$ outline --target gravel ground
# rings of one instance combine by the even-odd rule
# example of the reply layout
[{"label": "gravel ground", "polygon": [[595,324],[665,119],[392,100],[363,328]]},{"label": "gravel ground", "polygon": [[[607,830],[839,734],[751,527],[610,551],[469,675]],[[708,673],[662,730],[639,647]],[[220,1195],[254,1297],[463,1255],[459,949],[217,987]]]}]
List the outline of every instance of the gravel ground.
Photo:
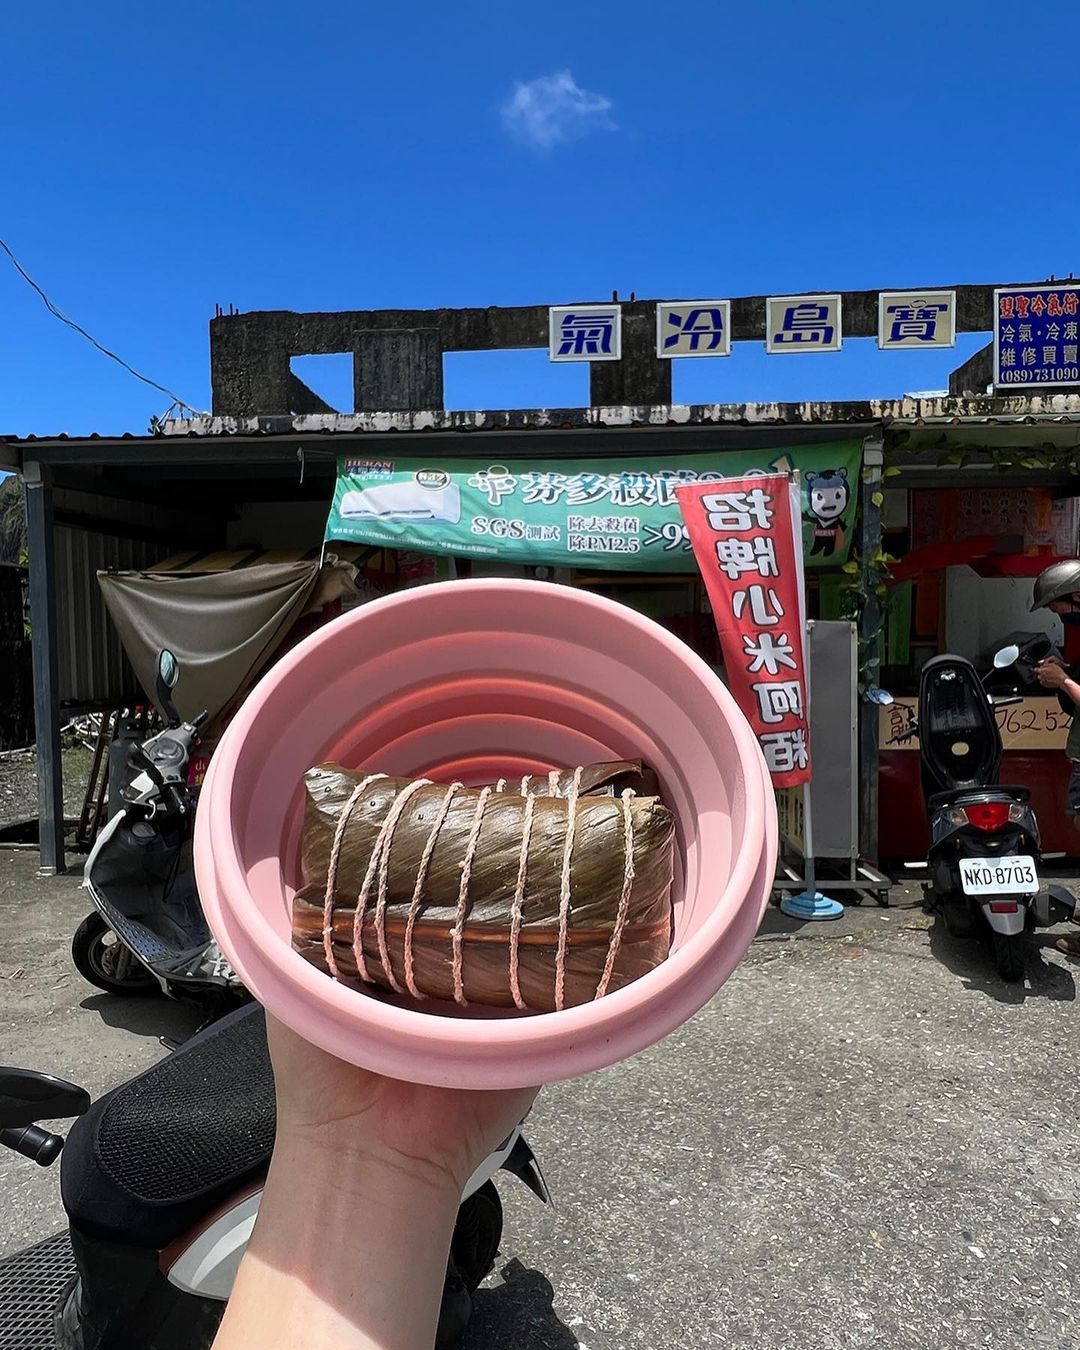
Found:
[{"label": "gravel ground", "polygon": [[[954,943],[916,908],[850,910],[839,924],[800,928],[771,910],[749,956],[713,1003],[665,1043],[604,1073],[544,1091],[527,1130],[547,1174],[557,1208],[546,1211],[517,1184],[505,1180],[506,1230],[498,1270],[479,1298],[466,1350],[695,1350],[723,1346],[802,1350],[982,1347],[1076,1350],[1080,1304],[1075,1273],[1080,1256],[1080,1089],[1071,1052],[1076,1042],[1076,967],[1053,950],[1051,933],[1030,940],[1025,984],[1005,987],[980,943]],[[93,992],[70,970],[66,943],[86,907],[71,878],[37,879],[30,854],[0,856],[0,1025],[4,1060],[52,1069],[101,1092],[161,1055],[158,1034],[181,1035],[191,1024],[189,1011],[161,1000],[120,1001]],[[63,1225],[55,1178],[8,1154],[0,1156],[0,1253],[11,1252]]]}]

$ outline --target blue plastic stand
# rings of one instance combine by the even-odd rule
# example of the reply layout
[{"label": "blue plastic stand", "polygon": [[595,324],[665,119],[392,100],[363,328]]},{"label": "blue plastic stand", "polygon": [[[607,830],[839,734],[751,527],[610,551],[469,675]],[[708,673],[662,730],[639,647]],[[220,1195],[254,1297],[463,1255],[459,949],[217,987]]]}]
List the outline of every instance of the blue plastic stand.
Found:
[{"label": "blue plastic stand", "polygon": [[796,919],[814,921],[840,918],[844,912],[844,906],[819,892],[806,891],[799,894],[784,897],[781,901],[780,908],[785,915]]}]

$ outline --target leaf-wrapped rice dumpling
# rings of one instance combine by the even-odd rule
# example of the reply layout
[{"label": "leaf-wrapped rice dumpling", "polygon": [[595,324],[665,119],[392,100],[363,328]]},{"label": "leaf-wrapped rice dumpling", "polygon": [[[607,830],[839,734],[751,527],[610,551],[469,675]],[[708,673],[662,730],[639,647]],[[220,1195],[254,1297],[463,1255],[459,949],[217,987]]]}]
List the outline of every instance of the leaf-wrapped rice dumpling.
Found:
[{"label": "leaf-wrapped rice dumpling", "polygon": [[376,986],[410,996],[547,1012],[591,1001],[640,977],[666,957],[670,947],[674,821],[656,794],[655,778],[637,762],[617,762],[477,788],[353,772],[328,763],[305,774],[306,804],[302,859],[303,885],[294,900],[293,945],[306,958],[345,984]]}]

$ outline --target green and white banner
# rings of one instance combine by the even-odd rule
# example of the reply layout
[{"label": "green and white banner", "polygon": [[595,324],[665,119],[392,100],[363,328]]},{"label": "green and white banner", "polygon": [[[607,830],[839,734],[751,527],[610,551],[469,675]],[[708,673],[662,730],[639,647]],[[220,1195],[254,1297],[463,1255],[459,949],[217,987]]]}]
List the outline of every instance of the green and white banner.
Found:
[{"label": "green and white banner", "polygon": [[674,493],[677,486],[749,474],[798,471],[801,475],[803,540],[808,566],[837,566],[848,557],[858,492],[861,446],[857,440],[789,449],[594,459],[496,462],[486,459],[369,459],[341,457],[325,538],[452,556],[565,567],[693,573],[696,565]]}]

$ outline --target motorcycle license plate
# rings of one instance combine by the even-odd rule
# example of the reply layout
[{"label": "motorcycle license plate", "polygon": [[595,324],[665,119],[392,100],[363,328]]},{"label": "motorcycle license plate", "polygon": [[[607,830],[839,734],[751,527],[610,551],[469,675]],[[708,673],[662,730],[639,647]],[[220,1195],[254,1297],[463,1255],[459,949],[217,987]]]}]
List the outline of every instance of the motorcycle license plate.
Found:
[{"label": "motorcycle license plate", "polygon": [[962,886],[964,893],[969,896],[989,896],[1007,894],[1033,894],[1038,892],[1039,882],[1035,861],[1032,856],[1018,855],[988,859],[965,858],[959,861]]}]

